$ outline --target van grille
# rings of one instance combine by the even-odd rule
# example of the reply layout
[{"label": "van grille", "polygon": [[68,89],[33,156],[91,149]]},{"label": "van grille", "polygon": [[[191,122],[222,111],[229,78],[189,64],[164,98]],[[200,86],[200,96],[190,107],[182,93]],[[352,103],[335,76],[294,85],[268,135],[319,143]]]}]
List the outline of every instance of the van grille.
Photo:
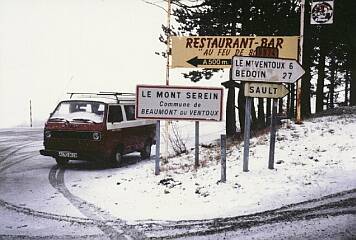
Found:
[{"label": "van grille", "polygon": [[53,138],[57,138],[74,139],[93,139],[93,132],[87,132],[69,131],[51,131],[51,137]]}]

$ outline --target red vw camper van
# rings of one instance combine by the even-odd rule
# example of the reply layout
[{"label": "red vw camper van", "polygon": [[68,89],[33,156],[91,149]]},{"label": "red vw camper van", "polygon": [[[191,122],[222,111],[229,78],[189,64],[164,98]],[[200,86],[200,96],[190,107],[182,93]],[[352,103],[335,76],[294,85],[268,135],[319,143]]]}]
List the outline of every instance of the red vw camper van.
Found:
[{"label": "red vw camper van", "polygon": [[108,161],[116,165],[121,163],[123,155],[129,153],[136,151],[140,152],[142,158],[149,158],[151,153],[151,147],[154,142],[155,134],[155,121],[151,120],[135,120],[135,94],[127,93],[105,92],[98,93],[70,93],[70,98],[59,103],[45,124],[44,133],[44,149],[39,151],[41,155],[54,157],[59,166],[65,166],[69,160],[101,160]]}]

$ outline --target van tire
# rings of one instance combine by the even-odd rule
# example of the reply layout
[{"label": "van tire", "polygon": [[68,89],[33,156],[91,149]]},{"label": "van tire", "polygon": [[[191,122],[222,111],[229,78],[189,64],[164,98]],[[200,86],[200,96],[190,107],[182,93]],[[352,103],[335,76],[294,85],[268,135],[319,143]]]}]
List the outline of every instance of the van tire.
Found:
[{"label": "van tire", "polygon": [[123,157],[122,148],[120,145],[116,150],[113,157],[112,156],[111,162],[114,167],[117,167],[121,165]]},{"label": "van tire", "polygon": [[149,142],[146,142],[143,148],[140,153],[141,157],[141,159],[146,159],[150,158],[151,154],[151,145],[152,147],[151,141],[147,141]]},{"label": "van tire", "polygon": [[56,161],[58,166],[60,167],[64,167],[68,164],[69,160],[67,159],[61,158],[57,158],[55,159]]}]

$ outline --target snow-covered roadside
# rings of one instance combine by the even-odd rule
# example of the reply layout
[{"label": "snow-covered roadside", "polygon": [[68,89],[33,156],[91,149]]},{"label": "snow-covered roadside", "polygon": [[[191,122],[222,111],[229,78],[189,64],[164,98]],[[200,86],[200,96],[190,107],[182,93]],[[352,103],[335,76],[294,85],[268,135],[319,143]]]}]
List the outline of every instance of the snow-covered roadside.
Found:
[{"label": "snow-covered roadside", "polygon": [[157,219],[167,220],[190,219],[199,219],[242,215],[280,207],[287,204],[299,202],[350,189],[356,188],[356,114],[346,114],[338,116],[329,116],[307,120],[301,125],[292,124],[283,126],[278,130],[275,157],[275,170],[267,169],[268,164],[269,134],[251,140],[250,153],[249,172],[242,172],[242,162],[243,144],[231,145],[227,152],[227,183],[220,183],[220,156],[219,147],[213,148],[201,148],[200,153],[202,166],[194,171],[194,152],[177,157],[169,159],[169,163],[161,166],[162,171],[160,176],[154,176],[154,160],[143,161],[136,164],[112,170],[107,176],[94,172],[66,171],[66,181],[74,184],[67,186],[73,194],[93,203],[117,217],[128,220]]}]

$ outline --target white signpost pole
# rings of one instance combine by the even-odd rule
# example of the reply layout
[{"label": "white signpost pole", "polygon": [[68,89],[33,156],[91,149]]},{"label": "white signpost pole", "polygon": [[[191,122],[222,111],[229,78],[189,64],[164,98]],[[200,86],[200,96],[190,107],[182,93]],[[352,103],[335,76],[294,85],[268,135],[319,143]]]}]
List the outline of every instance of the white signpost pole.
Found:
[{"label": "white signpost pole", "polygon": [[[166,55],[167,59],[166,64],[166,85],[169,86],[170,68],[170,38],[171,40],[170,33],[170,25],[171,5],[171,0],[168,0],[167,3],[167,30],[168,28],[167,35],[167,44]],[[165,145],[164,161],[167,162],[168,157],[169,153],[168,154],[169,136],[169,121],[165,121],[165,136],[166,140],[164,145]]]}]

